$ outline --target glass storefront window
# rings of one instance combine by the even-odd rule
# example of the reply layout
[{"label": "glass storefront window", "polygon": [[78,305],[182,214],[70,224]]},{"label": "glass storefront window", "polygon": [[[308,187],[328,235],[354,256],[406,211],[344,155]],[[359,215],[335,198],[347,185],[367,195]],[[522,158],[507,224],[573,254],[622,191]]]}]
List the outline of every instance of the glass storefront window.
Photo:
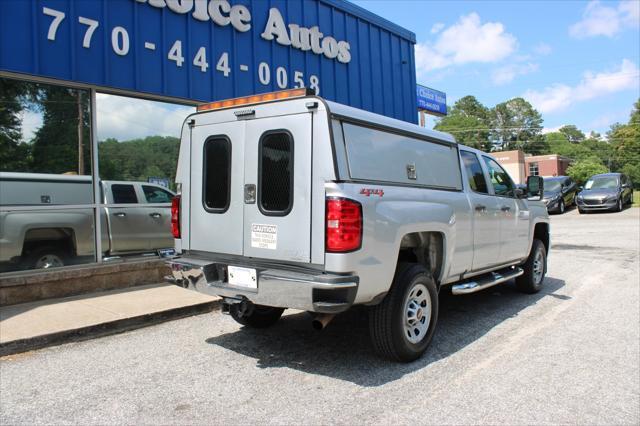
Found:
[{"label": "glass storefront window", "polygon": [[21,270],[51,268],[96,261],[92,177],[90,91],[56,85],[29,82],[0,77],[0,272]]},{"label": "glass storefront window", "polygon": [[[174,191],[180,132],[185,117],[196,111],[193,107],[97,93],[95,106],[89,90],[4,77],[0,77],[0,273],[34,269],[44,269],[96,262],[96,211],[100,220],[101,259],[155,255],[158,250],[174,246],[170,228],[170,206]],[[99,172],[98,199],[94,201],[92,137],[97,139]],[[96,129],[91,129],[93,105],[95,110]]]}]

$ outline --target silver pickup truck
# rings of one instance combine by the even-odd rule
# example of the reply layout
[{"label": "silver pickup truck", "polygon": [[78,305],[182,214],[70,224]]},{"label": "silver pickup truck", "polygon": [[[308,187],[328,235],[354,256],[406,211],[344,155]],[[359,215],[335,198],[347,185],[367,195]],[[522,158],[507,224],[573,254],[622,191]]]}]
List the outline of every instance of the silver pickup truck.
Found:
[{"label": "silver pickup truck", "polygon": [[303,89],[203,105],[183,125],[177,179],[181,188],[172,205],[172,225],[178,257],[169,261],[176,284],[224,298],[223,309],[244,326],[265,327],[276,322],[286,307],[312,312],[314,328],[322,329],[335,315],[355,305],[369,305],[371,338],[378,353],[397,361],[413,361],[425,351],[433,335],[438,315],[438,292],[447,287],[456,295],[471,293],[514,278],[518,289],[531,294],[542,289],[550,243],[548,214],[540,199],[543,193],[541,177],[531,177],[526,192],[516,187],[504,169],[488,154],[457,144],[452,136],[312,96]]},{"label": "silver pickup truck", "polygon": [[[0,177],[0,270],[35,269],[56,267],[93,260],[95,251],[94,234],[94,216],[92,208],[77,208],[84,205],[93,203],[91,176],[75,176],[47,174],[1,172]],[[174,246],[170,230],[170,209],[173,192],[154,184],[143,182],[113,181],[101,181],[102,202],[110,206],[101,209],[102,248],[104,256],[145,253]]]}]

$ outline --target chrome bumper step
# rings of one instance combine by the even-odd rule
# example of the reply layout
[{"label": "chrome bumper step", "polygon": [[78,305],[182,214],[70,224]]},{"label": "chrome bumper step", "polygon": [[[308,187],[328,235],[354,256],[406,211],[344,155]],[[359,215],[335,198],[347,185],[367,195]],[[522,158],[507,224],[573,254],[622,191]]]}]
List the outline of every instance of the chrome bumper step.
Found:
[{"label": "chrome bumper step", "polygon": [[523,275],[524,270],[518,267],[497,272],[492,272],[487,275],[482,276],[477,279],[453,285],[452,290],[452,295],[460,295],[474,293]]}]

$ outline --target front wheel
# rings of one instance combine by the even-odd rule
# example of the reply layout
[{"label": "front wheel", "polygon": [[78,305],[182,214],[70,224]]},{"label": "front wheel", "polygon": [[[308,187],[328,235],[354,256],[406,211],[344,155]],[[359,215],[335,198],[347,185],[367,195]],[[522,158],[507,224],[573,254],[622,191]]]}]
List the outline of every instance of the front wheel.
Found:
[{"label": "front wheel", "polygon": [[241,325],[256,328],[266,328],[275,324],[280,318],[284,311],[284,308],[277,308],[259,305],[253,305],[242,303],[230,305],[229,312],[233,319]]},{"label": "front wheel", "polygon": [[623,202],[622,197],[621,195],[617,203],[615,211],[620,212],[623,210]]},{"label": "front wheel", "polygon": [[430,273],[422,265],[411,263],[404,263],[399,265],[393,283],[389,292],[380,304],[371,308],[369,320],[370,333],[375,350],[380,355],[391,360],[403,362],[409,362],[417,359],[425,352],[434,334],[438,315],[438,297],[436,284]]},{"label": "front wheel", "polygon": [[546,249],[542,241],[534,238],[530,254],[523,266],[524,272],[521,276],[516,278],[516,286],[519,291],[531,294],[539,292],[542,287],[544,278],[546,271]]},{"label": "front wheel", "polygon": [[565,211],[565,204],[563,199],[561,199],[559,203],[559,214],[563,214]]}]

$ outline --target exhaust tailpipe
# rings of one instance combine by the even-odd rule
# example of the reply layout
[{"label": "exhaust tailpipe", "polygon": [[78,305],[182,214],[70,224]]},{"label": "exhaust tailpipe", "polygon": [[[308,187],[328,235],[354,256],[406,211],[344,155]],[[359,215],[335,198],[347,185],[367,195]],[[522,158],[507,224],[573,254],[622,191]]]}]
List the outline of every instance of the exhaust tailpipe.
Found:
[{"label": "exhaust tailpipe", "polygon": [[324,329],[332,320],[335,316],[335,314],[319,314],[315,315],[312,321],[312,326],[314,329],[319,331]]}]

